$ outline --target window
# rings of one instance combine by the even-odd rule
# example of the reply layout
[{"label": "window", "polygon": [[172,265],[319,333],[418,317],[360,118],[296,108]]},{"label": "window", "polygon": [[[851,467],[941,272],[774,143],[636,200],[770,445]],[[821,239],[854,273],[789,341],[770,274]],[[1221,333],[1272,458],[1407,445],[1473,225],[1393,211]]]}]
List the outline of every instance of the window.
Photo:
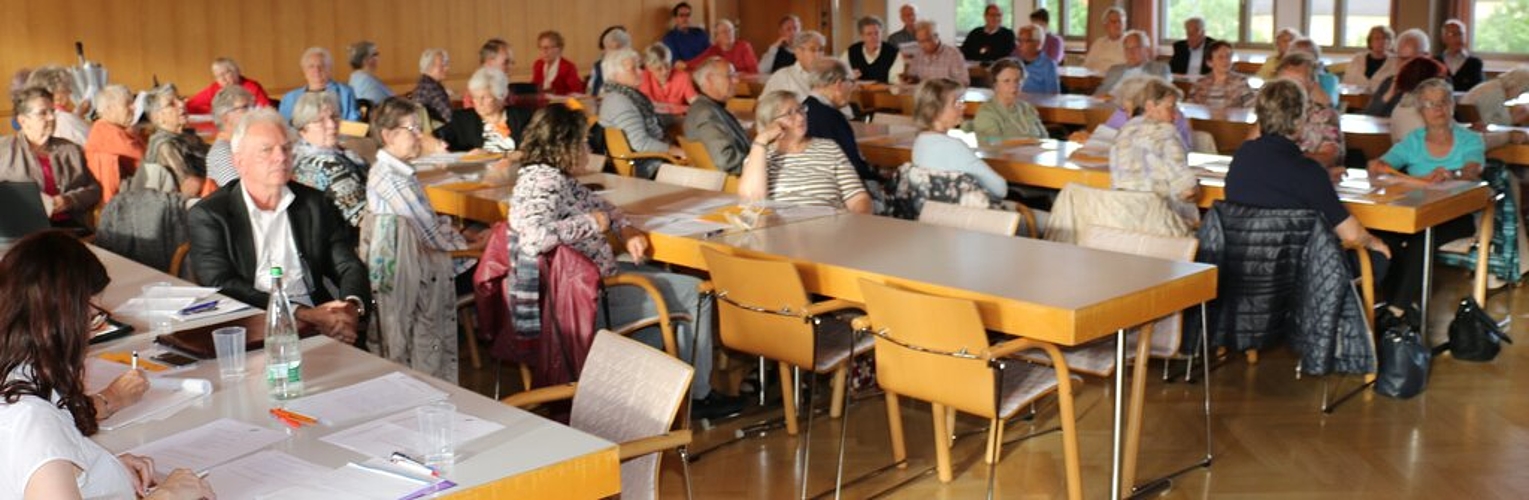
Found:
[{"label": "window", "polygon": [[1392,25],[1390,16],[1391,6],[1390,2],[1370,0],[1309,0],[1308,4],[1309,14],[1305,34],[1322,46],[1366,47],[1368,30],[1374,25]]},{"label": "window", "polygon": [[1343,46],[1352,47],[1367,47],[1367,39],[1369,31],[1375,25],[1391,25],[1390,6],[1387,2],[1380,2],[1356,0],[1346,0],[1344,11],[1343,31],[1341,40]]},{"label": "window", "polygon": [[[958,37],[964,36],[972,30],[985,26],[984,15],[986,7],[994,2],[990,0],[958,0],[956,7],[955,31]],[[1005,6],[999,5],[1007,18],[1003,21],[1003,25],[1012,29],[1014,16]]]},{"label": "window", "polygon": [[1274,40],[1274,19],[1275,15],[1274,0],[1250,0],[1247,6],[1245,26],[1246,34],[1243,41],[1254,43],[1272,44]]},{"label": "window", "polygon": [[[1337,15],[1335,0],[1311,0],[1308,4],[1308,13],[1307,24],[1304,28],[1304,34],[1323,47],[1333,46],[1337,31],[1336,19]],[[1368,3],[1382,3],[1372,1]]]},{"label": "window", "polygon": [[1184,26],[1185,20],[1197,16],[1205,20],[1206,35],[1214,39],[1235,41],[1239,39],[1237,23],[1226,22],[1221,20],[1239,19],[1241,9],[1240,0],[1181,0],[1164,2],[1166,12],[1163,18],[1166,25],[1162,31],[1166,40],[1180,40],[1186,37]]},{"label": "window", "polygon": [[1062,19],[1061,31],[1064,37],[1073,38],[1086,38],[1089,32],[1089,19],[1088,15],[1090,0],[1056,0],[1060,5],[1059,9],[1051,10],[1053,19]]},{"label": "window", "polygon": [[1468,37],[1476,51],[1488,53],[1529,53],[1529,30],[1524,29],[1529,23],[1529,0],[1475,0],[1473,14],[1475,22],[1473,28],[1475,37]]}]

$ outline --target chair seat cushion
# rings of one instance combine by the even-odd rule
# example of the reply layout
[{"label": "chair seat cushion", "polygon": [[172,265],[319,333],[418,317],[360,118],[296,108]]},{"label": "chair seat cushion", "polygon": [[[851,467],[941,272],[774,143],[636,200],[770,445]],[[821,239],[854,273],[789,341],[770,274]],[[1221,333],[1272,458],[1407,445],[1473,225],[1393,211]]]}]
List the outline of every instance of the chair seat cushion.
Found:
[{"label": "chair seat cushion", "polygon": [[1049,367],[1021,362],[1008,362],[1003,372],[1002,398],[1000,400],[998,415],[1002,418],[1008,418],[1029,402],[1056,390],[1058,386],[1055,371]]},{"label": "chair seat cushion", "polygon": [[857,355],[869,352],[874,344],[874,335],[860,334],[857,340],[849,321],[831,316],[825,316],[817,327],[816,360],[817,366],[813,367],[814,372],[825,373],[834,370],[846,361],[851,355],[851,342],[854,342],[853,354]]}]

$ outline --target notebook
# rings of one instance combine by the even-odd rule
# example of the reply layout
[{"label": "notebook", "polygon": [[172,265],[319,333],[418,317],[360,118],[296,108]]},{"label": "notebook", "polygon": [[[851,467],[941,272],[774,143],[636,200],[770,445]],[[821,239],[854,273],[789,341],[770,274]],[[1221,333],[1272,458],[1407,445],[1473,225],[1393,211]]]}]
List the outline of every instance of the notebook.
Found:
[{"label": "notebook", "polygon": [[[256,315],[231,321],[159,335],[155,338],[155,342],[204,360],[216,359],[216,349],[211,335],[213,331],[223,327],[240,326],[246,328],[246,352],[263,349],[265,322],[265,315]],[[306,328],[299,332],[300,338],[306,338],[318,334],[317,328]]]},{"label": "notebook", "polygon": [[0,214],[5,214],[0,220],[0,244],[12,243],[32,233],[50,228],[49,219],[43,205],[40,189],[35,182],[0,182]]}]

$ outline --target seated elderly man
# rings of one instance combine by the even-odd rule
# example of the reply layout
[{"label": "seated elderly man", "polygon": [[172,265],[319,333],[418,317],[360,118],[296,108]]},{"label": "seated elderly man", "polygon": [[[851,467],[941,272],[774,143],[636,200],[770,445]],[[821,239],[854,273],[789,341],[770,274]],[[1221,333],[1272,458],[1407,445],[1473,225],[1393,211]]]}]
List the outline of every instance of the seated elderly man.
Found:
[{"label": "seated elderly man", "polygon": [[1156,76],[1168,81],[1171,77],[1169,65],[1154,60],[1152,45],[1147,34],[1139,30],[1131,30],[1124,34],[1122,42],[1124,48],[1125,62],[1110,67],[1101,84],[1096,90],[1095,95],[1101,97],[1110,95],[1117,84],[1124,79],[1142,74]]},{"label": "seated elderly man", "polygon": [[[670,153],[672,148],[651,100],[637,89],[643,83],[639,67],[640,55],[628,48],[609,52],[602,59],[602,70],[605,80],[603,92],[604,99],[599,108],[598,123],[606,129],[620,129],[623,133],[633,152]],[[650,179],[656,174],[660,161],[656,159],[645,159],[636,162],[638,176]]]},{"label": "seated elderly man", "polygon": [[218,133],[207,155],[207,177],[220,187],[238,178],[238,174],[233,166],[231,145],[229,141],[234,128],[248,110],[252,108],[255,99],[248,90],[239,86],[228,86],[218,92],[212,102],[214,120],[218,128]]},{"label": "seated elderly man", "polygon": [[740,175],[743,161],[750,149],[750,139],[745,129],[726,108],[725,102],[735,94],[735,80],[732,66],[726,59],[714,56],[696,65],[692,76],[700,93],[693,102],[684,120],[684,134],[688,139],[702,143],[715,166],[719,169],[734,175]]},{"label": "seated elderly man", "polygon": [[[1024,79],[1020,90],[1025,93],[1054,94],[1061,93],[1057,62],[1044,53],[1043,49],[1047,35],[1045,29],[1032,23],[1018,29],[1018,58],[1023,66]],[[990,72],[996,79],[996,72]]]},{"label": "seated elderly man", "polygon": [[984,10],[984,25],[973,29],[967,35],[961,48],[964,58],[973,61],[990,62],[1010,55],[1014,52],[1016,39],[1015,33],[1007,27],[1002,26],[1003,15],[1002,8],[995,4],[989,3]]},{"label": "seated elderly man", "polygon": [[[283,283],[301,326],[311,327],[340,341],[364,347],[364,335],[358,335],[370,296],[368,271],[355,252],[345,221],[323,193],[291,181],[291,159],[292,135],[284,119],[266,108],[250,111],[237,125],[231,139],[235,166],[241,178],[202,200],[189,213],[191,256],[196,274],[203,285],[216,287],[227,296],[258,307],[268,304],[270,287],[270,268],[277,265],[284,270]],[[343,299],[335,300],[324,282],[335,285]]]},{"label": "seated elderly man", "polygon": [[782,68],[777,68],[767,81],[760,95],[776,91],[789,91],[800,97],[807,95],[810,90],[811,68],[823,56],[826,39],[822,34],[816,31],[802,31],[794,37],[791,48],[795,56],[795,64]]},{"label": "seated elderly man", "polygon": [[691,68],[696,68],[707,59],[714,56],[719,56],[731,63],[738,73],[753,74],[759,73],[759,62],[750,42],[736,38],[736,28],[730,20],[722,19],[715,23],[713,32],[712,45],[700,54],[686,63]]},{"label": "seated elderly man", "polygon": [[361,117],[356,102],[355,92],[351,87],[333,80],[333,58],[329,51],[321,47],[309,47],[299,60],[306,84],[283,95],[280,105],[280,114],[285,118],[290,120],[297,101],[304,93],[328,91],[334,93],[339,101],[342,120],[359,121]]},{"label": "seated elderly man", "polygon": [[235,61],[226,57],[219,57],[212,62],[211,69],[214,79],[211,84],[187,100],[187,113],[199,115],[213,113],[213,107],[212,103],[218,92],[225,87],[236,86],[242,87],[253,96],[255,106],[269,107],[271,103],[267,92],[259,82],[243,76],[239,67]]},{"label": "seated elderly man", "polygon": [[970,78],[965,59],[957,48],[942,43],[939,37],[937,23],[927,20],[920,20],[915,25],[915,33],[917,49],[912,52],[901,79],[903,83],[913,84],[939,78],[947,78],[966,86],[970,84]]},{"label": "seated elderly man", "polygon": [[1170,68],[1174,74],[1199,75],[1209,74],[1211,70],[1210,66],[1212,55],[1209,48],[1216,40],[1205,35],[1205,22],[1203,18],[1195,16],[1184,21],[1186,39],[1174,42],[1172,46],[1173,52],[1170,62]]}]

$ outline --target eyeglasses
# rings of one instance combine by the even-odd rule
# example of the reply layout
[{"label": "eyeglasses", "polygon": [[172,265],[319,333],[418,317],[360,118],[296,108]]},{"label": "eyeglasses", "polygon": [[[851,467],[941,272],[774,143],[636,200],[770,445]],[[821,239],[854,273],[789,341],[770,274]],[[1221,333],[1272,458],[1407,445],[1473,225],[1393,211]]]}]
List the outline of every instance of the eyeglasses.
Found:
[{"label": "eyeglasses", "polygon": [[404,130],[411,132],[415,134],[423,134],[424,128],[416,123],[412,125],[406,125],[397,127],[397,129]]},{"label": "eyeglasses", "polygon": [[106,324],[109,314],[107,311],[93,303],[91,303],[87,306],[93,311],[90,322],[90,330],[94,331],[98,330]]},{"label": "eyeglasses", "polygon": [[1423,109],[1441,109],[1445,108],[1450,104],[1446,101],[1440,100],[1422,100],[1419,106]]}]

